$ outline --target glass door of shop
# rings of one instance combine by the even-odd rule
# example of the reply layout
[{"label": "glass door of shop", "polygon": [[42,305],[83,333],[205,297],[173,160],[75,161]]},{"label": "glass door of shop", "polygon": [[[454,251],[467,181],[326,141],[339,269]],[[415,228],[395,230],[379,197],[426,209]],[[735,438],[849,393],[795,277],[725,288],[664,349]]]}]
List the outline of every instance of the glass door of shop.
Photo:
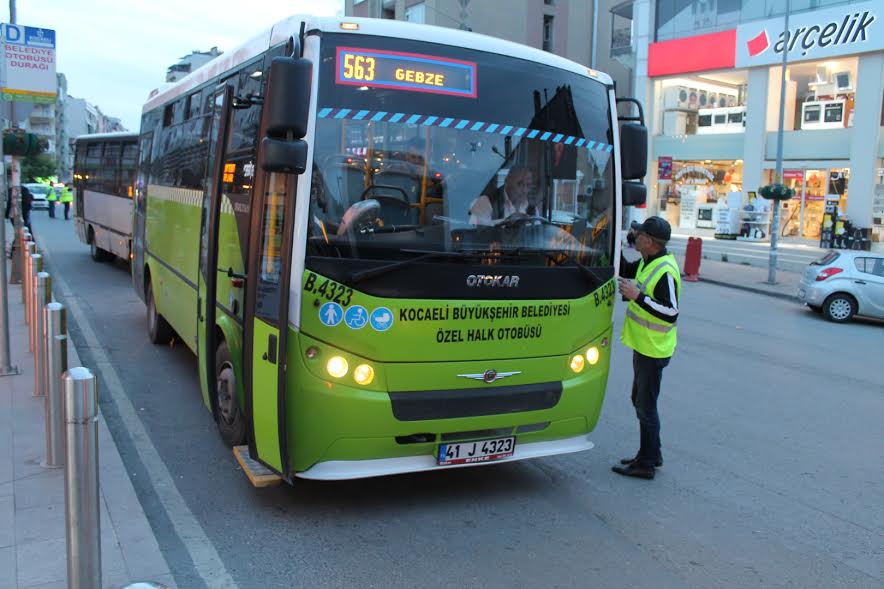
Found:
[{"label": "glass door of shop", "polygon": [[[823,167],[783,169],[783,183],[795,190],[795,196],[790,200],[782,203],[780,230],[781,236],[801,237],[808,239],[819,239],[824,218],[826,196],[836,195],[839,199],[839,214],[843,216],[846,210],[849,174],[849,168],[835,167]],[[774,170],[766,170],[769,183],[774,180]]]}]

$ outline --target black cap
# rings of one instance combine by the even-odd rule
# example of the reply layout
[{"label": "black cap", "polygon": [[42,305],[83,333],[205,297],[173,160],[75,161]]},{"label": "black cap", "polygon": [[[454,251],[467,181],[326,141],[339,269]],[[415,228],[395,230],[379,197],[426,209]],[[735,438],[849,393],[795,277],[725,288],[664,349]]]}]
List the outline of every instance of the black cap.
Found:
[{"label": "black cap", "polygon": [[668,242],[671,237],[671,227],[668,221],[658,216],[653,216],[646,219],[642,224],[635,221],[631,222],[631,228],[638,233],[644,233],[653,238],[663,242]]}]

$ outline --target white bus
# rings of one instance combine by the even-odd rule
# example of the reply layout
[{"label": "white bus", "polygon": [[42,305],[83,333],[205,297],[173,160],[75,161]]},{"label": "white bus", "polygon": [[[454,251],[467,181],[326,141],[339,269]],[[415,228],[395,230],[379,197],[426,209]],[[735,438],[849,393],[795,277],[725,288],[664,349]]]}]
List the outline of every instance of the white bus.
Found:
[{"label": "white bus", "polygon": [[126,132],[82,135],[76,139],[74,172],[75,194],[74,218],[77,233],[81,241],[89,245],[94,261],[104,261],[114,256],[128,260],[131,252],[133,185],[137,160],[138,134]]}]

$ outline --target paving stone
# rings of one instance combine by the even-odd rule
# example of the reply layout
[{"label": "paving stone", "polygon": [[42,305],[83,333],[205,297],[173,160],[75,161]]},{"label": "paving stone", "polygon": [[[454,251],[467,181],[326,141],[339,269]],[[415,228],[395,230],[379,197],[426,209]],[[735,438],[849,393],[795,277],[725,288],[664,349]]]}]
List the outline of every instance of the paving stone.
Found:
[{"label": "paving stone", "polygon": [[5,548],[0,548],[0,588],[7,589],[15,589],[16,585],[16,559],[15,557],[16,551],[15,547],[10,546]]},{"label": "paving stone", "polygon": [[17,566],[17,578],[19,587],[26,587],[60,581],[64,581],[66,576],[66,545],[65,538],[22,544],[17,546],[16,562]]},{"label": "paving stone", "polygon": [[19,510],[15,514],[15,541],[19,544],[65,538],[65,508],[63,504],[54,504]]},{"label": "paving stone", "polygon": [[64,474],[63,469],[52,469],[26,478],[15,480],[15,501],[16,509],[19,510],[48,505],[64,505],[64,484],[63,480]]},{"label": "paving stone", "polygon": [[10,496],[0,497],[0,548],[14,546],[15,542],[15,520],[14,497]]}]

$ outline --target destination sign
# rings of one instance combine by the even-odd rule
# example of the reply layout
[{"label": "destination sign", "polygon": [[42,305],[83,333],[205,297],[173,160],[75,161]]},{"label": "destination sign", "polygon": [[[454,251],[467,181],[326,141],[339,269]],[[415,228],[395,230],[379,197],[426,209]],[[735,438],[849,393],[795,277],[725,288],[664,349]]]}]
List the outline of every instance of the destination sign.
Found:
[{"label": "destination sign", "polygon": [[377,50],[340,47],[337,49],[336,80],[337,84],[396,89],[404,91],[424,92],[473,98],[477,96],[475,63],[427,55]]}]

